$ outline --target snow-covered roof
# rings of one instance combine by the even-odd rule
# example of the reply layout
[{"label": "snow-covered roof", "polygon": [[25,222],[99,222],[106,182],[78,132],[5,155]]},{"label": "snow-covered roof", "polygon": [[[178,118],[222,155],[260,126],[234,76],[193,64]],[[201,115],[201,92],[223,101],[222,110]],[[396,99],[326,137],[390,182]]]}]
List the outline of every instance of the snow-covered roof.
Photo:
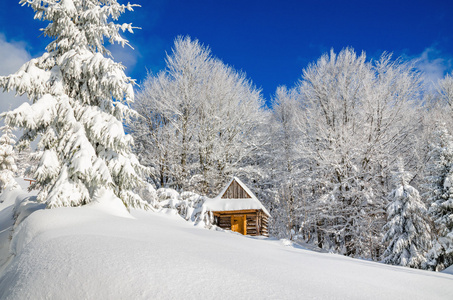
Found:
[{"label": "snow-covered roof", "polygon": [[[234,176],[230,181],[220,193],[214,198],[206,200],[204,204],[205,209],[209,211],[232,211],[239,210],[260,209],[264,211],[264,213],[270,216],[270,214],[267,210],[253,193],[241,180]],[[236,181],[239,185],[251,198],[222,198],[222,197],[233,182]]]}]

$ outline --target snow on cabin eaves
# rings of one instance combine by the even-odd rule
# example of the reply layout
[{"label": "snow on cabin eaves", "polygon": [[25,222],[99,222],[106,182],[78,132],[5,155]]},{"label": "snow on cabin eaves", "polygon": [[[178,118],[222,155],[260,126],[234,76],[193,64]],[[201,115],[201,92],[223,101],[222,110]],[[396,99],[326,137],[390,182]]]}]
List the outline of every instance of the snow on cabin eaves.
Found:
[{"label": "snow on cabin eaves", "polygon": [[[236,177],[233,177],[220,193],[216,197],[211,199],[207,199],[203,205],[207,211],[225,211],[246,210],[253,209],[262,210],[266,215],[270,216],[270,214],[254,194],[241,180]],[[236,181],[239,185],[251,198],[222,198],[222,197],[233,182]]]}]

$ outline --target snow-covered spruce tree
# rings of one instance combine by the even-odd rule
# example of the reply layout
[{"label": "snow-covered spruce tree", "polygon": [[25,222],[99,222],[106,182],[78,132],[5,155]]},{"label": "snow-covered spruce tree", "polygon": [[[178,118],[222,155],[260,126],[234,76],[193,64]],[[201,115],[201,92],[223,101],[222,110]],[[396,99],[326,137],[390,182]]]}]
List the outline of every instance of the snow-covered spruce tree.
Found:
[{"label": "snow-covered spruce tree", "polygon": [[134,98],[133,87],[134,81],[125,75],[123,66],[107,57],[110,53],[103,44],[106,37],[110,43],[116,42],[124,46],[129,42],[118,34],[120,30],[133,32],[131,24],[115,24],[118,17],[127,10],[132,11],[134,4],[121,5],[115,0],[21,0],[19,4],[31,6],[35,12],[35,18],[50,22],[43,31],[44,35],[54,39],[46,48],[46,52],[40,57],[27,62],[14,74],[0,78],[0,85],[7,91],[16,90],[17,94],[26,94],[34,104],[25,103],[13,111],[3,114],[7,123],[25,129],[21,141],[29,142],[39,137],[36,156],[37,163],[31,170],[36,182],[31,188],[40,190],[37,200],[46,203],[48,208],[63,206],[80,206],[88,203],[102,194],[104,190],[109,190],[119,197],[127,207],[148,208],[147,204],[132,190],[142,182],[142,173],[146,170],[131,152],[132,138],[125,134],[122,123],[135,113],[128,105]]},{"label": "snow-covered spruce tree", "polygon": [[433,270],[440,271],[452,264],[453,264],[453,170],[453,141],[444,124],[435,126],[438,128],[434,134],[434,138],[428,154],[429,160],[425,168],[426,177],[426,181],[425,185],[427,201],[430,206],[429,210],[434,222],[434,229],[435,237],[433,242],[433,246],[428,253],[425,268]]},{"label": "snow-covered spruce tree", "polygon": [[402,161],[399,161],[398,171],[394,173],[394,179],[395,189],[390,193],[389,198],[390,203],[387,208],[388,220],[384,227],[385,233],[382,243],[388,243],[388,246],[383,255],[383,262],[389,264],[405,266],[413,268],[420,268],[424,262],[426,251],[430,246],[431,232],[430,227],[426,219],[426,208],[420,197],[419,192],[413,187],[409,183],[413,176],[404,170]]},{"label": "snow-covered spruce tree", "polygon": [[11,188],[18,187],[18,185],[14,179],[14,174],[17,170],[17,167],[15,163],[15,153],[13,147],[15,143],[15,137],[12,131],[10,126],[6,125],[0,128],[2,135],[0,138],[0,192],[3,192],[5,188]]},{"label": "snow-covered spruce tree", "polygon": [[424,170],[424,180],[423,187],[426,192],[423,195],[429,205],[443,199],[446,195],[444,184],[453,163],[453,140],[444,123],[437,123],[433,126],[435,127],[433,134],[428,138],[430,139],[427,154],[427,161]]}]

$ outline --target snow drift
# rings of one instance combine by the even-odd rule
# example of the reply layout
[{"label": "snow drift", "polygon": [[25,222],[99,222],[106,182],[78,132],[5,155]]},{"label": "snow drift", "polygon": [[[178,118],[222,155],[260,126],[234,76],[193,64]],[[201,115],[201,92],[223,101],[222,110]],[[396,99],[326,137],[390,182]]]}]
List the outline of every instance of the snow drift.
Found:
[{"label": "snow drift", "polygon": [[[205,230],[187,222],[175,213],[163,214],[154,212],[133,211],[129,214],[119,199],[106,192],[99,201],[90,205],[75,208],[37,209],[14,230],[10,247],[14,255],[7,267],[0,275],[0,299],[207,299],[212,298],[305,299],[450,299],[453,295],[453,279],[452,275],[396,267],[329,254],[307,251],[288,241],[247,237],[227,231]],[[0,206],[1,211],[0,218],[8,219],[7,214],[15,204],[12,194]]]}]

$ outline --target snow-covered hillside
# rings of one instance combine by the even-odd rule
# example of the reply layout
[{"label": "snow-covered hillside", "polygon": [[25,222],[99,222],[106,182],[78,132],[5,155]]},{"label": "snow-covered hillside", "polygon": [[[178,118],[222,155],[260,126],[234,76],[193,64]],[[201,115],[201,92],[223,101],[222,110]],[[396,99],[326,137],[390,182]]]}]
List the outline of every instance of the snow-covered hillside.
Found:
[{"label": "snow-covered hillside", "polygon": [[[75,208],[38,209],[17,227],[10,246],[15,255],[0,276],[0,299],[230,299],[234,298],[249,299],[453,299],[453,275],[429,272],[353,259],[333,254],[312,252],[283,241],[261,238],[246,237],[230,232],[212,230],[196,227],[176,215],[141,211],[133,211],[129,214],[119,200],[106,192],[101,202]],[[12,224],[12,208],[17,194],[11,193],[0,206],[0,231],[7,232],[8,224]],[[0,243],[9,243],[9,239],[1,238]]]}]

